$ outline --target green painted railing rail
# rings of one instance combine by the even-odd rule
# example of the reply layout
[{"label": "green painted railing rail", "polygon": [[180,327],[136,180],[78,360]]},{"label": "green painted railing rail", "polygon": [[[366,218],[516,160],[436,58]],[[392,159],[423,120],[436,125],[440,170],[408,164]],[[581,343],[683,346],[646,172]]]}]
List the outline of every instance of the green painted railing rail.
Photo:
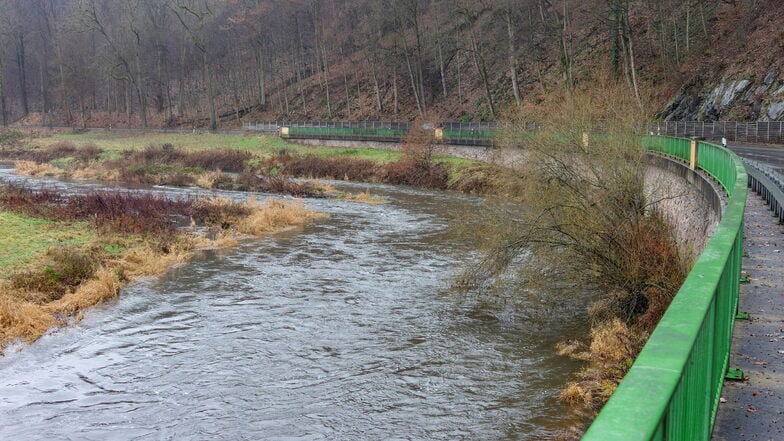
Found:
[{"label": "green painted railing rail", "polygon": [[400,137],[406,134],[408,130],[388,128],[353,128],[331,127],[292,127],[288,129],[290,135],[337,136],[344,136],[389,137]]},{"label": "green painted railing rail", "polygon": [[[301,138],[309,137],[330,139],[353,140],[377,140],[385,142],[402,140],[408,133],[408,127],[385,128],[361,127],[330,127],[308,126],[291,126],[284,137]],[[496,133],[496,129],[456,129],[444,128],[440,140],[448,144],[477,145],[492,145]]]},{"label": "green painted railing rail", "polygon": [[[662,440],[697,441],[710,440],[729,357],[729,349],[737,307],[742,254],[743,220],[747,190],[747,178],[744,166],[737,156],[720,146],[705,142],[698,142],[698,166],[720,183],[728,193],[728,202],[721,221],[666,312],[624,379],[583,437],[583,441],[633,441]],[[690,153],[690,139],[652,136],[643,140],[645,148],[688,162]]]}]

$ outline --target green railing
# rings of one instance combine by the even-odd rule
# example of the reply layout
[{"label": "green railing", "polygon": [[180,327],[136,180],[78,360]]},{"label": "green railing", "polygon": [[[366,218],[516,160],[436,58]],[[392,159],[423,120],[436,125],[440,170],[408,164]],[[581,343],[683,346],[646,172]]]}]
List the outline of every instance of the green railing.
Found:
[{"label": "green railing", "polygon": [[[288,126],[288,133],[283,137],[294,138],[319,138],[326,139],[371,141],[376,140],[383,142],[402,141],[408,133],[407,127],[389,128],[357,127],[328,127],[306,126]],[[496,131],[492,129],[443,129],[442,136],[439,140],[447,144],[492,146]],[[434,130],[433,135],[437,135]]]},{"label": "green railing", "polygon": [[[624,379],[584,436],[583,441],[617,441],[672,440],[695,441],[710,439],[729,357],[729,348],[737,308],[742,253],[743,223],[747,186],[745,167],[737,156],[718,145],[698,142],[698,166],[711,175],[726,189],[729,199],[721,221],[668,309]],[[643,142],[650,151],[659,152],[684,161],[689,161],[690,139],[646,137]]]},{"label": "green railing", "polygon": [[382,138],[391,137],[403,137],[407,132],[407,130],[387,128],[353,128],[331,127],[289,127],[289,134],[297,136],[324,136],[347,137],[378,137]]},{"label": "green railing", "polygon": [[470,130],[466,129],[458,130],[459,129],[443,129],[443,137],[453,139],[491,139],[497,134],[497,130],[483,129]]}]

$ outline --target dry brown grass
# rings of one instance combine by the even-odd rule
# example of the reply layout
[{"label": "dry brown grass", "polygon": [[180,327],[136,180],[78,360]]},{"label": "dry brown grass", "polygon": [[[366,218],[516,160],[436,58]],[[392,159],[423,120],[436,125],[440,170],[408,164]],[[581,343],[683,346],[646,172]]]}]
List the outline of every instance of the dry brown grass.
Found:
[{"label": "dry brown grass", "polygon": [[228,248],[236,246],[240,243],[238,239],[229,233],[221,231],[216,234],[214,238],[210,238],[204,235],[197,235],[192,238],[192,243],[194,244],[194,248],[199,249],[213,249]]},{"label": "dry brown grass", "polygon": [[83,310],[115,297],[119,294],[120,288],[132,278],[136,277],[157,275],[174,265],[186,262],[191,255],[186,251],[190,245],[187,241],[179,245],[172,245],[168,251],[161,250],[146,242],[128,249],[114,257],[104,256],[103,266],[97,269],[91,277],[80,284],[74,289],[69,289],[58,299],[46,302],[39,301],[46,295],[13,290],[6,286],[0,286],[0,350],[11,341],[18,339],[31,343],[39,338],[50,328],[65,324],[69,318],[80,319]]},{"label": "dry brown grass", "polygon": [[[69,319],[79,320],[83,310],[117,296],[122,286],[134,278],[159,275],[173,266],[188,262],[195,246],[224,247],[239,244],[234,234],[259,236],[302,224],[322,215],[306,208],[301,200],[287,202],[271,199],[260,206],[252,195],[246,203],[239,204],[223,198],[195,201],[194,205],[201,204],[213,209],[208,211],[214,218],[208,223],[212,228],[208,233],[215,238],[208,239],[200,235],[192,235],[182,231],[164,240],[158,240],[153,237],[122,232],[71,248],[55,247],[39,256],[40,262],[29,267],[32,275],[41,275],[40,280],[60,284],[62,277],[53,278],[48,276],[62,272],[50,260],[60,252],[75,256],[85,255],[98,265],[87,276],[73,280],[69,285],[55,286],[57,295],[50,295],[51,284],[36,283],[16,289],[13,284],[15,272],[8,281],[0,281],[0,351],[12,340],[35,341],[52,327],[66,324]],[[118,247],[120,251],[110,251],[107,247]]]},{"label": "dry brown grass", "polygon": [[57,324],[58,322],[53,315],[43,310],[42,306],[36,304],[19,300],[4,292],[0,292],[0,350],[9,342],[18,339],[30,342],[34,341],[42,335],[49,329]]},{"label": "dry brown grass", "polygon": [[222,175],[221,171],[210,171],[199,174],[196,178],[195,182],[198,187],[210,189],[214,188],[216,182],[221,179]]},{"label": "dry brown grass", "polygon": [[167,253],[163,253],[150,246],[146,246],[141,248],[131,250],[123,255],[120,261],[120,265],[123,269],[124,274],[129,277],[139,277],[160,275],[173,266],[187,262],[190,257],[190,252],[185,247],[172,249]]},{"label": "dry brown grass", "polygon": [[368,191],[356,194],[345,193],[340,199],[347,201],[362,203],[373,205],[379,205],[384,204],[388,202],[388,200],[382,197],[373,195]]},{"label": "dry brown grass", "polygon": [[81,285],[74,291],[68,293],[58,300],[48,304],[43,309],[54,314],[66,314],[71,315],[84,309],[98,304],[115,297],[119,294],[122,283],[120,279],[118,270],[104,267],[96,271],[92,278]]},{"label": "dry brown grass", "polygon": [[253,236],[259,236],[290,227],[303,225],[306,221],[324,216],[323,214],[307,209],[304,205],[303,201],[299,199],[290,202],[273,199],[268,199],[264,204],[259,205],[254,197],[249,197],[246,204],[251,211],[249,215],[239,221],[236,226],[236,231],[241,234]]},{"label": "dry brown grass", "polygon": [[119,182],[121,177],[120,171],[116,169],[109,169],[99,164],[94,163],[82,168],[75,168],[70,171],[70,178],[80,180],[90,180],[112,182]]},{"label": "dry brown grass", "polygon": [[647,339],[647,334],[640,331],[632,329],[618,318],[612,320],[598,323],[591,331],[591,343],[587,349],[577,342],[570,342],[559,344],[557,348],[558,353],[589,362],[587,366],[578,373],[575,381],[569,382],[560,395],[561,399],[570,404],[577,407],[584,407],[594,412],[599,410],[614,392],[618,384],[626,373]]},{"label": "dry brown grass", "polygon": [[31,161],[15,161],[15,173],[26,176],[41,177],[63,177],[68,175],[67,171],[47,163],[38,163]]}]

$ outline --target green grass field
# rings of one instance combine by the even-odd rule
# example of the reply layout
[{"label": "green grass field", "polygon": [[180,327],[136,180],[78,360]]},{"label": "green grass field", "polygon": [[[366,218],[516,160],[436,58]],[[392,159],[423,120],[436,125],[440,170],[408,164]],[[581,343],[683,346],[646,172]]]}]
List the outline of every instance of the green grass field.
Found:
[{"label": "green grass field", "polygon": [[265,158],[274,156],[285,150],[298,155],[311,155],[324,157],[339,156],[349,156],[354,158],[371,160],[378,163],[392,162],[400,157],[401,153],[381,149],[363,148],[337,148],[300,145],[288,142],[276,136],[251,134],[244,135],[203,133],[195,134],[105,132],[88,132],[77,134],[62,134],[44,135],[31,141],[33,146],[46,147],[59,142],[67,141],[78,147],[92,144],[105,151],[104,159],[114,159],[122,150],[141,150],[150,145],[172,144],[176,147],[188,150],[200,150],[226,148],[246,150]]},{"label": "green grass field", "polygon": [[27,265],[48,248],[55,245],[64,246],[83,244],[95,238],[93,230],[89,229],[86,223],[80,222],[65,223],[33,218],[4,211],[0,211],[0,263],[0,275],[5,277],[13,270]]}]

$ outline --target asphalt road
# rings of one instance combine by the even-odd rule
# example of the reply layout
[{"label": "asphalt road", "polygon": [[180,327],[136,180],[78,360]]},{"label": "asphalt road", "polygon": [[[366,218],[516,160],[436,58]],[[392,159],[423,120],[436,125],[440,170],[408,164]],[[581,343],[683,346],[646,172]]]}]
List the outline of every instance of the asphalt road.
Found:
[{"label": "asphalt road", "polygon": [[766,163],[780,170],[784,170],[784,146],[780,145],[757,145],[737,143],[729,143],[728,147],[738,155],[755,161]]}]

